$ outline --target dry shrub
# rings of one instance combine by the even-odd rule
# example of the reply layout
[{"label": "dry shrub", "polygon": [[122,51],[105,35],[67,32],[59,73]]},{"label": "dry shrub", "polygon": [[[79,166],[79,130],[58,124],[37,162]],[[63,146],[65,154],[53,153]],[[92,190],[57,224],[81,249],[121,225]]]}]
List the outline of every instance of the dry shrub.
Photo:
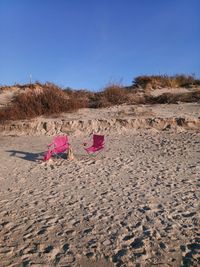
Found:
[{"label": "dry shrub", "polygon": [[0,121],[7,120],[13,120],[31,118],[42,115],[59,114],[63,112],[69,112],[80,108],[80,104],[76,98],[68,98],[64,92],[58,88],[53,86],[48,87],[48,85],[45,85],[42,92],[38,93],[37,91],[31,90],[26,93],[17,95],[13,101],[12,105],[6,108],[0,110]]},{"label": "dry shrub", "polygon": [[189,87],[195,85],[200,85],[200,80],[196,79],[194,76],[190,75],[176,75],[172,76],[164,75],[154,75],[150,76],[144,75],[145,76],[140,76],[136,77],[133,81],[133,86],[136,87],[147,89],[167,88],[187,87]]},{"label": "dry shrub", "polygon": [[144,94],[136,93],[131,93],[128,95],[129,99],[128,105],[129,104],[145,104],[146,102],[146,96]]},{"label": "dry shrub", "polygon": [[173,77],[175,80],[178,88],[179,87],[184,87],[188,88],[189,87],[196,86],[200,85],[200,80],[195,78],[195,76],[189,75],[177,75]]},{"label": "dry shrub", "polygon": [[180,95],[179,101],[184,102],[199,102],[200,100],[200,91],[198,90],[196,91],[190,92]]},{"label": "dry shrub", "polygon": [[172,104],[176,104],[179,102],[189,102],[187,103],[195,102],[199,102],[200,100],[200,91],[194,91],[186,93],[178,94],[165,93],[161,95],[155,97],[151,96],[147,96],[146,99],[146,103],[155,104],[167,104],[165,103]]},{"label": "dry shrub", "polygon": [[108,100],[103,93],[104,92],[99,92],[101,93],[95,93],[89,100],[89,108],[99,108],[110,107],[111,105],[111,104]]},{"label": "dry shrub", "polygon": [[113,84],[109,86],[104,89],[103,94],[107,100],[109,102],[113,105],[116,105],[124,103],[129,101],[128,95],[128,91],[121,86]]},{"label": "dry shrub", "polygon": [[90,92],[86,90],[75,90],[68,88],[64,90],[64,92],[68,97],[72,99],[76,99],[76,100],[79,104],[79,108],[85,108],[89,107],[89,102],[92,97],[93,97],[94,93]]},{"label": "dry shrub", "polygon": [[99,108],[108,107],[125,103],[130,103],[131,99],[130,97],[132,94],[133,93],[129,93],[129,91],[123,87],[117,84],[112,84],[108,86],[103,90],[103,91],[95,93],[91,96],[89,98],[89,107],[92,108]]},{"label": "dry shrub", "polygon": [[0,122],[3,122],[7,120],[12,120],[19,119],[20,117],[19,111],[17,107],[16,109],[16,105],[13,105],[11,108],[10,106],[6,108],[0,109]]},{"label": "dry shrub", "polygon": [[[123,104],[154,104],[185,102],[196,102],[200,101],[200,90],[182,94],[174,94],[166,93],[156,97],[145,94],[140,89],[136,90],[132,90],[131,87],[123,87],[117,84],[112,84],[106,87],[103,91],[95,93],[84,90],[73,90],[69,88],[63,90],[58,86],[52,83],[48,83],[42,84],[38,82],[34,84],[20,85],[19,88],[23,90],[18,90],[21,94],[16,95],[10,106],[0,109],[0,121],[32,118],[37,116],[46,115],[58,115],[63,112],[70,112],[82,108],[100,108]],[[140,76],[135,79],[135,84],[138,86],[142,86],[145,88],[148,84],[154,88],[158,87],[166,87],[187,86],[194,84],[200,84],[200,80],[196,80],[193,76],[177,75],[172,77],[168,76]],[[13,88],[17,88],[16,85],[13,87],[2,87],[2,90],[10,90]]]}]

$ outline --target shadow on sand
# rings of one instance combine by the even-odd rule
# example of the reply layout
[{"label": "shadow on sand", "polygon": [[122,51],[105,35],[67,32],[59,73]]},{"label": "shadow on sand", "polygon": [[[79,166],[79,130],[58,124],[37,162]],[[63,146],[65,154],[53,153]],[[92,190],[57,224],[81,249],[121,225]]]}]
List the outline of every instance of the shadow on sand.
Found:
[{"label": "shadow on sand", "polygon": [[12,153],[10,155],[10,156],[14,156],[25,160],[31,161],[35,161],[42,160],[44,152],[34,153],[22,151],[14,150],[7,150],[6,152]]}]

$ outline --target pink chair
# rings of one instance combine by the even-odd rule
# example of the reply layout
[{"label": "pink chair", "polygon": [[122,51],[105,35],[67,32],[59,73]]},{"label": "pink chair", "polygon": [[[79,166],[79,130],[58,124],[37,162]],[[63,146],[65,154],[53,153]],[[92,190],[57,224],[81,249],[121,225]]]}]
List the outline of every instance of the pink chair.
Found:
[{"label": "pink chair", "polygon": [[57,154],[63,153],[69,149],[68,137],[66,136],[58,136],[54,138],[51,144],[48,145],[48,151],[45,152],[43,160],[46,161],[50,159],[53,155],[55,155],[60,156]]},{"label": "pink chair", "polygon": [[[88,147],[89,148],[84,148],[87,152],[89,154],[93,154],[97,152],[100,152],[104,147],[104,135],[100,135],[94,134],[93,137],[93,142],[92,146]],[[85,143],[84,145],[86,145]]]}]

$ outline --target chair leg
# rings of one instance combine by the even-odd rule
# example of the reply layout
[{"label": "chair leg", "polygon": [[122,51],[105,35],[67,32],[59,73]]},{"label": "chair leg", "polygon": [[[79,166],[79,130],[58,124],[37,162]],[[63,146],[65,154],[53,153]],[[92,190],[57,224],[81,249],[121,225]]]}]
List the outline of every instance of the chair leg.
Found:
[{"label": "chair leg", "polygon": [[87,152],[90,157],[96,158],[103,150],[104,149],[101,150],[94,153],[89,153]]},{"label": "chair leg", "polygon": [[[58,154],[54,154],[52,155],[56,157],[56,159],[62,159],[62,157]],[[60,152],[60,154],[61,154],[61,153]]]},{"label": "chair leg", "polygon": [[100,154],[101,154],[102,151],[98,151],[100,152],[97,152],[96,157]]}]

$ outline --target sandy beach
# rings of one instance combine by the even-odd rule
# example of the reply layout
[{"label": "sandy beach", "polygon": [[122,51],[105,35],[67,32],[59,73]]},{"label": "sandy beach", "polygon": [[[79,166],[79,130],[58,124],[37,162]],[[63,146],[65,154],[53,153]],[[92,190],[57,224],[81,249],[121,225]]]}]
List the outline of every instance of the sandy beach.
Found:
[{"label": "sandy beach", "polygon": [[[200,48],[200,0],[182,1],[106,1],[34,0],[24,1],[0,0],[0,191],[0,267],[200,267]],[[57,139],[57,147],[50,145],[54,144]],[[60,155],[54,155],[55,149]]]},{"label": "sandy beach", "polygon": [[1,173],[0,202],[0,266],[124,266],[198,266],[200,257],[199,248],[200,235],[199,228],[199,193],[198,189],[200,169],[200,133],[196,131],[184,131],[179,133],[150,130],[123,134],[110,133],[106,135],[106,146],[103,152],[96,157],[89,157],[84,151],[82,143],[87,139],[86,135],[70,136],[70,141],[76,159],[70,162],[65,159],[54,159],[45,163],[40,161],[42,153],[52,138],[47,136],[0,136]]}]

